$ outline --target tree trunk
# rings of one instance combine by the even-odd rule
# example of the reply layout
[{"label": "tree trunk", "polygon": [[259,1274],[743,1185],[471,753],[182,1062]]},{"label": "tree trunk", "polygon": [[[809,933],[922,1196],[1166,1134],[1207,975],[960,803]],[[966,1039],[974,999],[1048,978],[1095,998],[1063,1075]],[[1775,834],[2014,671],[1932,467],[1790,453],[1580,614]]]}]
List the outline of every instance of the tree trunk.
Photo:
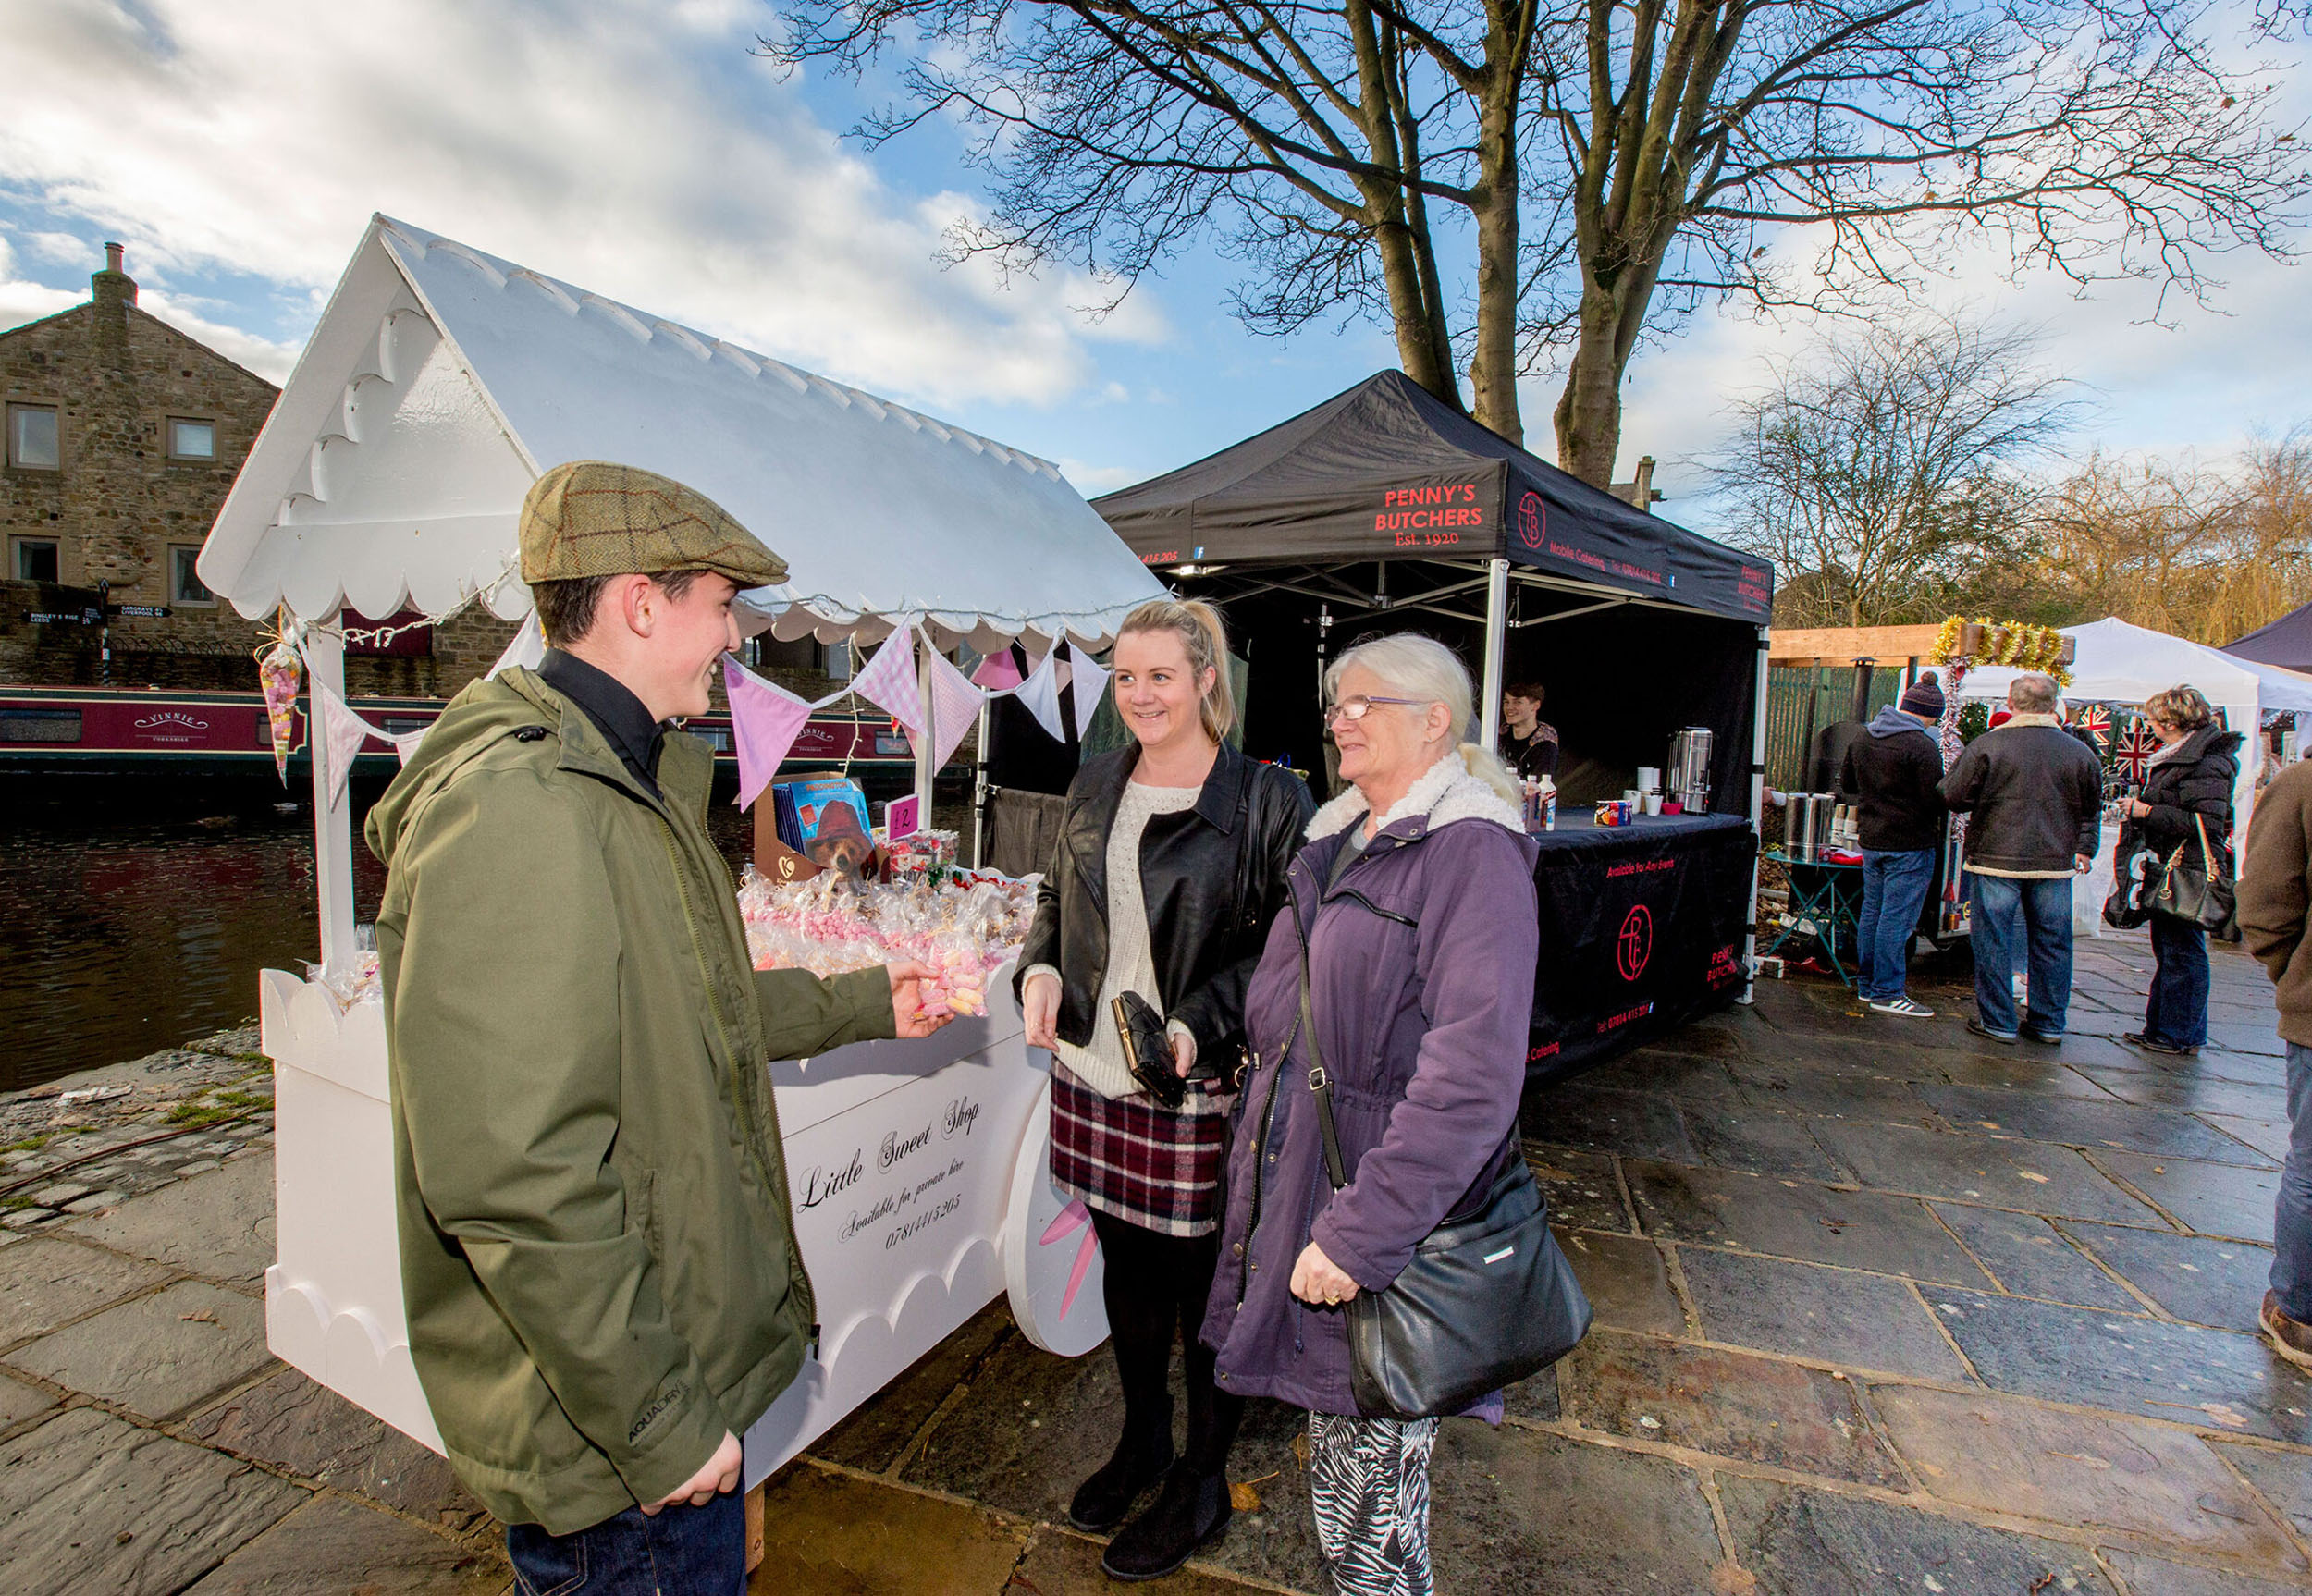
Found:
[{"label": "tree trunk", "polygon": [[1619,315],[1612,292],[1593,283],[1585,287],[1580,315],[1580,329],[1555,417],[1559,466],[1568,473],[1600,488],[1609,488],[1619,441],[1621,419],[1620,382],[1622,363],[1617,353]]},{"label": "tree trunk", "polygon": [[1476,343],[1470,369],[1475,419],[1516,445],[1525,442],[1517,390],[1518,276],[1519,235],[1518,152],[1515,93],[1518,78],[1512,74],[1506,89],[1497,86],[1487,92],[1481,126],[1479,200],[1476,208],[1478,253]]}]

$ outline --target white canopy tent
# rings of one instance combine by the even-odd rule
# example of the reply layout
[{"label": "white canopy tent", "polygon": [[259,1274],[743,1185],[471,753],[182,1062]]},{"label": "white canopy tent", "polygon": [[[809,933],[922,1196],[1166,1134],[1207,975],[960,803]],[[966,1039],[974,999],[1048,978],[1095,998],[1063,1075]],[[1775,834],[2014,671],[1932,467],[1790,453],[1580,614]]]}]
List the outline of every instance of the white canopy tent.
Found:
[{"label": "white canopy tent", "polygon": [[[2312,711],[2312,677],[2252,661],[2114,618],[2060,630],[2076,641],[2076,657],[2065,695],[2068,702],[2141,704],[2158,692],[2181,684],[2195,686],[2224,713],[2229,728],[2244,732],[2248,740],[2234,796],[2234,812],[2244,827],[2252,806],[2258,759],[2257,745],[2263,710]],[[1959,689],[1963,699],[2003,699],[2017,671],[2011,668],[1987,667],[1968,672]]]},{"label": "white canopy tent", "polygon": [[[1050,463],[382,217],[374,220],[233,488],[198,562],[202,580],[252,619],[285,607],[301,624],[315,707],[343,690],[343,620],[350,611],[379,621],[412,608],[437,619],[476,600],[507,620],[531,610],[517,568],[516,516],[542,470],[570,459],[602,458],[658,470],[707,492],[790,561],[790,583],[747,595],[753,631],[904,642],[919,624],[935,645],[1102,645],[1127,610],[1162,589]],[[945,1222],[888,1233],[823,1206],[798,1213],[798,1233],[818,1256],[824,1337],[798,1380],[745,1437],[749,1487],[1003,1291],[1037,1344],[1080,1354],[1107,1335],[1097,1275],[1054,1226],[1065,1199],[1049,1181],[1047,1078],[1028,1063],[1017,1009],[1000,982],[993,1012],[923,1042],[870,1043],[771,1069],[792,1168],[830,1167],[968,1101],[979,1135],[942,1145]],[[279,1237],[266,1282],[267,1345],[290,1363],[432,1447],[441,1443],[410,1356],[395,1237],[389,1072],[380,1005],[340,1001],[326,981],[355,963],[350,797],[314,759],[314,816],[324,979],[265,971],[259,980],[264,1050],[275,1061]],[[928,727],[936,701],[930,659],[912,654]]]},{"label": "white canopy tent", "polygon": [[[1163,589],[1051,464],[898,406],[379,215],[359,246],[209,535],[197,564],[203,582],[251,619],[285,608],[313,630],[304,647],[315,684],[342,693],[341,641],[327,629],[346,608],[379,620],[410,607],[437,617],[476,598],[503,620],[525,615],[531,599],[517,572],[516,519],[524,493],[544,469],[572,459],[607,459],[655,470],[706,492],[788,560],[790,582],[744,595],[749,631],[874,644],[917,620],[936,645],[992,650],[1017,640],[1040,652],[1071,636],[1090,650],[1105,645],[1124,614]],[[335,969],[352,948],[350,834],[343,796],[332,806],[315,761],[317,856],[325,963]]]}]

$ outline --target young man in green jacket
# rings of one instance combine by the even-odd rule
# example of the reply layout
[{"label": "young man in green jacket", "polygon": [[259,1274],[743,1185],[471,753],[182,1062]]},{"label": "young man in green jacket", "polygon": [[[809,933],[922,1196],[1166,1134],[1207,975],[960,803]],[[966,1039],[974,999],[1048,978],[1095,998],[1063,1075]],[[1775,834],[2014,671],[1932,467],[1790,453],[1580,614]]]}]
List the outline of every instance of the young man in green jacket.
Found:
[{"label": "young man in green jacket", "polygon": [[824,981],[799,971],[753,971],[728,872],[705,828],[712,753],[666,722],[707,710],[710,675],[739,638],[730,607],[737,590],[785,580],[785,564],[710,500],[662,476],[601,462],[573,462],[546,473],[526,496],[519,527],[522,565],[550,647],[538,670],[510,669],[457,695],[368,818],[367,841],[390,872],[377,924],[393,1097],[400,1260],[412,1359],[453,1467],[506,1525],[522,1590],[738,1592],[744,1584],[740,1437],[797,1374],[814,1331],[814,1296],[797,1245],[767,1058],[806,1056],[856,1039],[926,1035],[913,964],[870,969]]}]

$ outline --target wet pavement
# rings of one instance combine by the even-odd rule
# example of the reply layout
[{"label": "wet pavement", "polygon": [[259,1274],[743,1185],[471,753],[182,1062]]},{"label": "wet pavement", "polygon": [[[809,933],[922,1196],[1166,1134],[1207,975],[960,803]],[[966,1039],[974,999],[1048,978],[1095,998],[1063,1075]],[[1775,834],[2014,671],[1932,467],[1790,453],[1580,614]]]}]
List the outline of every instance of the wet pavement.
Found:
[{"label": "wet pavement", "polygon": [[[2148,949],[2136,938],[2082,945],[2071,1034],[2058,1049],[1970,1037],[1962,989],[1917,979],[1933,1022],[1872,1016],[1828,981],[1762,982],[1757,1007],[1719,1016],[1527,1104],[1528,1148],[1598,1312],[1597,1329],[1567,1362],[1513,1392],[1505,1425],[1448,1420],[1435,1454],[1433,1531],[1441,1592],[1846,1596],[1912,1591],[1953,1595],[2257,1596],[2312,1589],[2312,1382],[2254,1336],[2286,1123],[2269,986],[2244,957],[2215,955],[2217,1041],[2195,1061],[2152,1058],[2114,1039],[2139,1021]],[[155,1172],[163,1185],[78,1211],[57,1205],[0,1246],[0,1590],[503,1591],[510,1582],[489,1522],[438,1460],[264,1355],[260,1295],[272,1197],[261,1115],[243,1152]],[[1030,1348],[997,1304],[769,1483],[760,1593],[1077,1593],[1103,1590],[1099,1541],[1064,1528],[1065,1502],[1117,1433],[1122,1406],[1106,1354],[1067,1361]],[[1255,1403],[1230,1472],[1251,1494],[1224,1540],[1154,1592],[1321,1591],[1295,1412]]]}]

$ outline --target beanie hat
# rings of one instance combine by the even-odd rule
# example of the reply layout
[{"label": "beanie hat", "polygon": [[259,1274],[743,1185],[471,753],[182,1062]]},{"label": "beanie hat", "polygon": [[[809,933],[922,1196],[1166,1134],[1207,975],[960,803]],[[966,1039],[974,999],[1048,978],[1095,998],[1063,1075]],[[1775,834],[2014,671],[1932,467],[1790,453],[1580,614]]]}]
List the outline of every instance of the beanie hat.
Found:
[{"label": "beanie hat", "polygon": [[1946,697],[1936,673],[1930,671],[1923,674],[1901,694],[1899,706],[1902,712],[1930,719],[1940,719],[1946,706]]}]

